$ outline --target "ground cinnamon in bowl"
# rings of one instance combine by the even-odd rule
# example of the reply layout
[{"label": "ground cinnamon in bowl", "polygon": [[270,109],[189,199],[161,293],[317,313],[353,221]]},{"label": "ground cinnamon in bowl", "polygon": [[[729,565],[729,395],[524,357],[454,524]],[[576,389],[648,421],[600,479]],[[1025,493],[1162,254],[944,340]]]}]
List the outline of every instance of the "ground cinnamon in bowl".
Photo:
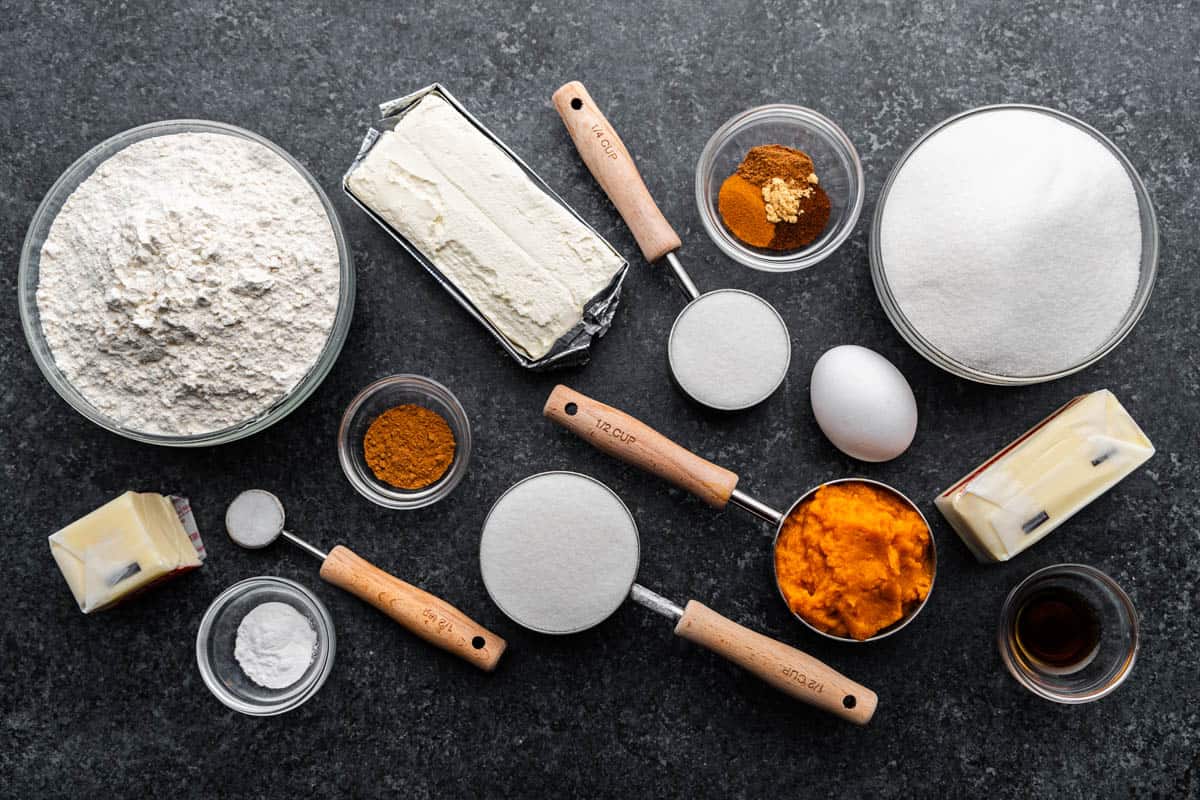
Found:
[{"label": "ground cinnamon in bowl", "polygon": [[453,462],[456,449],[455,436],[446,420],[435,411],[415,404],[405,404],[388,409],[373,420],[365,433],[363,441],[364,456],[367,464],[377,479],[395,488],[407,490],[416,490],[428,487],[442,478]]},{"label": "ground cinnamon in bowl", "polygon": [[718,210],[726,227],[742,242],[753,247],[774,250],[793,250],[807,246],[816,240],[827,226],[831,212],[830,199],[821,187],[811,158],[801,151],[777,144],[752,147],[735,172],[722,184],[718,197]]}]

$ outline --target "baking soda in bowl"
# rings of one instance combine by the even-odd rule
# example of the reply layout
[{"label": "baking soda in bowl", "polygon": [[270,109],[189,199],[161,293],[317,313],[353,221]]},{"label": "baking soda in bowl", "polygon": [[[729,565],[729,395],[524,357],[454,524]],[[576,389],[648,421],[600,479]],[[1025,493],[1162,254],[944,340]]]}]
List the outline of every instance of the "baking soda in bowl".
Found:
[{"label": "baking soda in bowl", "polygon": [[1132,178],[1119,157],[1100,139],[1053,112],[1017,107],[998,107],[964,115],[927,136],[897,168],[881,209],[879,253],[886,282],[901,313],[921,337],[945,356],[976,371],[1017,378],[1041,376],[1072,370],[1110,342],[1132,305],[1138,287],[1142,254],[1142,232],[1138,200]]}]

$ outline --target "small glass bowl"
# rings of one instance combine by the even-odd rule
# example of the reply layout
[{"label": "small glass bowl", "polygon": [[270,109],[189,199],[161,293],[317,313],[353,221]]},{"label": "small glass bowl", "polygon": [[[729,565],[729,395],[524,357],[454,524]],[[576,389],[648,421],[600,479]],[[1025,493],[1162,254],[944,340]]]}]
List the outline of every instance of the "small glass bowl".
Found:
[{"label": "small glass bowl", "polygon": [[[417,375],[403,374],[380,379],[367,387],[355,397],[344,413],[338,432],[338,451],[340,464],[349,482],[360,494],[377,504],[388,508],[410,510],[430,505],[446,497],[461,481],[467,469],[471,452],[471,430],[465,410],[453,393],[443,385],[431,379]],[[370,424],[387,409],[403,404],[415,404],[434,410],[446,420],[456,441],[454,458],[443,476],[428,487],[416,490],[398,489],[379,480],[366,463],[362,440]]]},{"label": "small glass bowl", "polygon": [[[1138,622],[1136,611],[1130,598],[1115,581],[1095,568],[1080,564],[1060,564],[1046,567],[1031,574],[1010,592],[1003,604],[998,631],[998,643],[1002,661],[1016,680],[1036,695],[1062,704],[1079,704],[1094,701],[1111,693],[1128,677],[1135,662],[1139,645]],[[1100,640],[1097,649],[1080,668],[1065,674],[1060,670],[1043,667],[1025,655],[1016,640],[1016,617],[1027,599],[1035,592],[1053,588],[1066,589],[1081,596],[1097,613],[1100,625]]]},{"label": "small glass bowl", "polygon": [[[280,714],[298,707],[314,695],[326,681],[334,662],[336,639],[332,617],[318,598],[300,584],[279,577],[263,576],[246,579],[230,586],[215,599],[202,618],[196,640],[197,661],[204,684],[227,707],[247,715],[266,716]],[[318,635],[313,660],[304,674],[297,682],[283,689],[270,689],[257,685],[243,672],[234,655],[237,630],[245,616],[259,605],[268,602],[280,602],[288,604],[305,616]]]},{"label": "small glass bowl", "polygon": [[[708,235],[720,250],[739,263],[755,269],[773,272],[794,271],[815,265],[833,253],[851,234],[862,210],[864,199],[864,181],[861,163],[854,145],[840,128],[825,116],[805,107],[783,104],[773,104],[750,109],[731,118],[714,133],[703,149],[696,167],[695,194],[701,220]],[[717,207],[720,186],[734,171],[752,146],[779,144],[801,150],[811,156],[822,188],[827,192],[832,206],[829,222],[820,237],[806,248],[790,251],[774,251],[751,247],[738,240],[724,225]]]},{"label": "small glass bowl", "polygon": [[[49,383],[64,400],[87,419],[107,430],[133,440],[162,446],[195,447],[218,445],[238,440],[265,429],[289,414],[309,397],[325,378],[340,353],[350,327],[354,307],[355,279],[352,255],[336,210],[312,174],[282,148],[264,137],[236,126],[204,120],[179,119],[155,122],[136,127],[115,135],[97,145],[74,162],[54,183],[35,212],[21,250],[18,273],[18,298],[22,327],[36,363]],[[339,298],[332,327],[320,355],[303,378],[283,397],[254,417],[228,428],[198,434],[174,435],[139,431],[125,426],[92,405],[67,379],[58,367],[43,333],[36,299],[41,251],[54,220],[72,192],[103,163],[118,152],[139,141],[179,133],[206,133],[233,136],[261,144],[279,156],[301,175],[317,195],[326,213],[336,244],[339,262]]]},{"label": "small glass bowl", "polygon": [[[1132,330],[1146,309],[1156,280],[1159,234],[1154,208],[1144,184],[1130,161],[1108,138],[1091,126],[1063,112],[1046,107],[1024,104],[998,104],[974,108],[951,117],[927,130],[900,157],[880,192],[871,226],[869,256],[871,273],[877,296],[886,314],[902,337],[927,360],[956,376],[984,384],[1010,386],[1028,385],[1055,380],[1080,371],[1094,364],[1118,346]],[[1017,376],[986,372],[954,359],[925,338],[903,313],[890,287],[882,254],[881,235],[883,217],[891,187],[905,164],[922,145],[942,129],[967,117],[1000,109],[1022,109],[1046,114],[1072,125],[1094,138],[1120,161],[1131,181],[1138,205],[1142,236],[1142,247],[1138,284],[1129,307],[1110,339],[1078,364],[1055,373]]]}]

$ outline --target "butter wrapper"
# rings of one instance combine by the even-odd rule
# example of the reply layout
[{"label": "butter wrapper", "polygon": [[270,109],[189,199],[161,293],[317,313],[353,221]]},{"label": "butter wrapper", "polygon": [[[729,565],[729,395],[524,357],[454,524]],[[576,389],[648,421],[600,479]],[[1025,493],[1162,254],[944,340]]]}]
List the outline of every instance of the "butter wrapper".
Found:
[{"label": "butter wrapper", "polygon": [[1006,561],[1035,544],[1146,462],[1155,452],[1153,445],[1110,390],[1102,390],[1076,397],[1001,450],[935,499],[936,506],[980,562]]},{"label": "butter wrapper", "polygon": [[108,608],[175,576],[200,567],[207,555],[187,498],[151,493],[127,492],[49,536],[50,550],[81,611],[86,614]]},{"label": "butter wrapper", "polygon": [[[435,83],[408,95],[380,104],[380,118],[365,135],[359,151],[342,179],[342,190],[353,202],[386,231],[472,316],[488,330],[510,356],[522,366],[535,371],[587,363],[591,342],[605,333],[611,325],[618,306],[623,282],[628,271],[628,261],[546,183],[543,179],[494,133],[475,117],[441,84]],[[375,146],[383,132],[394,128],[407,112],[428,94],[435,94],[448,103],[514,162],[533,184],[577,220],[621,263],[610,284],[585,303],[581,321],[554,342],[550,350],[539,358],[533,358],[508,338],[472,301],[463,290],[441,271],[425,253],[356,195],[349,184],[349,178]]]}]

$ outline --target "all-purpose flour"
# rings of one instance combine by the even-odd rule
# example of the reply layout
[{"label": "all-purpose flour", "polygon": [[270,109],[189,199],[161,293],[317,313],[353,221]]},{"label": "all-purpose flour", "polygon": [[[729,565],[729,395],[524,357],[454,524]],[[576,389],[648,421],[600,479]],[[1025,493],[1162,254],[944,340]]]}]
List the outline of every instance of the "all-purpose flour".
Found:
[{"label": "all-purpose flour", "polygon": [[1131,304],[1139,281],[1141,246],[1140,212],[1131,179],[1120,161],[1092,136],[1069,123],[1045,113],[1018,109],[983,111],[950,124],[923,143],[900,169],[888,194],[881,219],[881,255],[886,279],[902,312],[921,335],[948,356],[967,365],[1001,375],[1030,377],[1070,369],[1091,355],[1112,336]]},{"label": "all-purpose flour", "polygon": [[69,197],[53,223],[41,252],[37,301],[42,327],[58,368],[91,404],[123,425],[142,432],[178,435],[211,432],[247,421],[277,402],[303,378],[321,353],[335,318],[339,292],[338,254],[332,229],[320,199],[302,175],[266,146],[231,134],[181,133],[138,141],[106,160]]}]

